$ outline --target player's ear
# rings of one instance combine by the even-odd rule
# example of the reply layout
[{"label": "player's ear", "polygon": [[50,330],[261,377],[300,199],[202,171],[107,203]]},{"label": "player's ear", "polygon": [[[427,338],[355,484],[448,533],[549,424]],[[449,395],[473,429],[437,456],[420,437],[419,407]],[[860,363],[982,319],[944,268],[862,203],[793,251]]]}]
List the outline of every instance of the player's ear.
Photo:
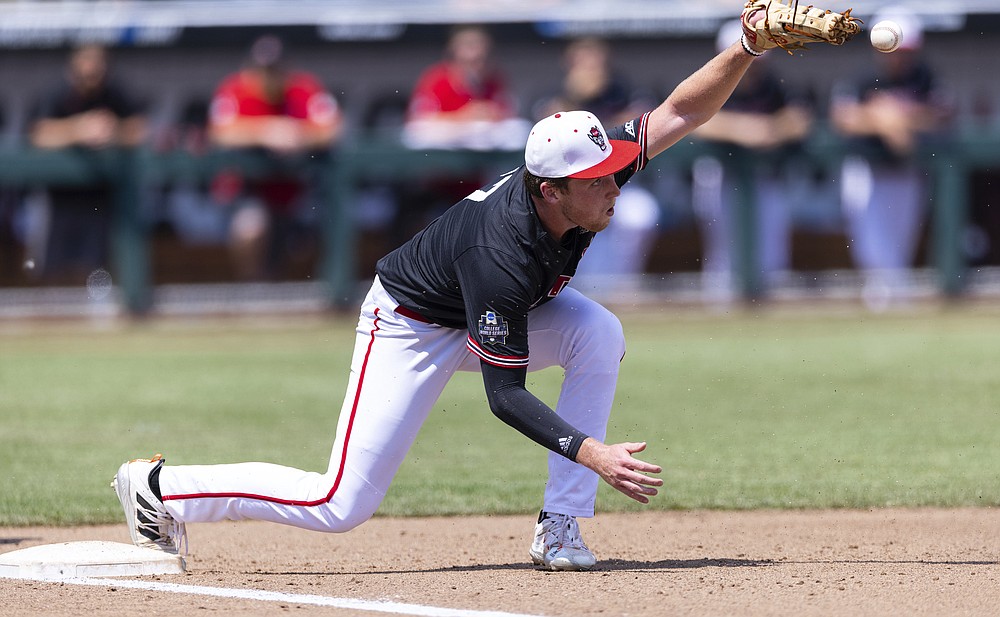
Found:
[{"label": "player's ear", "polygon": [[547,181],[544,181],[538,186],[544,200],[551,203],[557,202],[562,194],[562,189],[555,183]]}]

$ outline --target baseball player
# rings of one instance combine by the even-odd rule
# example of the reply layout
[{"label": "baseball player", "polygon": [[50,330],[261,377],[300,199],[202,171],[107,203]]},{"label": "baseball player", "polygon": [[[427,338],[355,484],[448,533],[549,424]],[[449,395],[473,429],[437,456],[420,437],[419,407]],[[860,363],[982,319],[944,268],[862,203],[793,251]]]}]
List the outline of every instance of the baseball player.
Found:
[{"label": "baseball player", "polygon": [[[592,517],[599,478],[632,499],[646,504],[661,484],[660,467],[634,457],[646,447],[642,442],[606,444],[604,438],[625,343],[621,324],[611,312],[567,285],[592,238],[609,224],[621,186],[651,159],[717,113],[755,57],[771,44],[751,41],[748,33],[681,83],[659,107],[608,131],[587,111],[558,112],[537,122],[526,142],[525,163],[463,199],[401,247],[377,262],[377,274],[361,309],[351,373],[327,472],[316,473],[260,462],[205,466],[164,466],[161,456],[123,463],[112,483],[122,504],[135,544],[177,553],[188,523],[246,519],[265,520],[325,532],[346,532],[373,516],[420,428],[449,379],[457,371],[480,371],[492,413],[549,451],[549,478],[529,555],[535,563],[554,570],[585,570],[595,566],[596,559],[581,537],[576,517]],[[556,365],[564,369],[565,377],[555,411],[525,389],[527,371]],[[746,14],[749,29],[763,15],[758,7]]]},{"label": "baseball player", "polygon": [[831,128],[867,154],[852,154],[844,159],[840,172],[841,203],[844,213],[852,259],[864,276],[863,301],[872,311],[883,311],[897,303],[906,303],[911,283],[909,271],[914,262],[930,200],[926,172],[917,155],[917,148],[926,136],[947,126],[950,106],[931,65],[923,56],[923,29],[920,17],[902,8],[891,7],[872,16],[871,24],[890,19],[902,26],[904,36],[897,51],[887,54],[873,51],[874,59],[849,83],[839,84],[834,89],[830,108]]}]

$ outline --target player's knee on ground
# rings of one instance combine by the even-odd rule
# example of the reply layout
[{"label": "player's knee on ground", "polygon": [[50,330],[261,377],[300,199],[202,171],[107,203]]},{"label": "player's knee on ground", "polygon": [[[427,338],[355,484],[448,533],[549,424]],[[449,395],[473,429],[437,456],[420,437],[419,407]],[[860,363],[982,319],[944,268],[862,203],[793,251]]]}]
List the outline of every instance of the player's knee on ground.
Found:
[{"label": "player's knee on ground", "polygon": [[348,532],[360,526],[372,518],[374,511],[368,511],[362,508],[356,508],[345,515],[339,516],[334,516],[336,522],[324,531],[331,533],[343,533]]},{"label": "player's knee on ground", "polygon": [[361,484],[345,481],[345,486],[341,486],[332,499],[322,506],[321,518],[325,519],[330,527],[324,531],[336,533],[347,532],[363,524],[372,518],[380,506],[385,496],[384,490],[380,490],[364,479],[356,476],[347,470],[348,477],[357,477]]}]

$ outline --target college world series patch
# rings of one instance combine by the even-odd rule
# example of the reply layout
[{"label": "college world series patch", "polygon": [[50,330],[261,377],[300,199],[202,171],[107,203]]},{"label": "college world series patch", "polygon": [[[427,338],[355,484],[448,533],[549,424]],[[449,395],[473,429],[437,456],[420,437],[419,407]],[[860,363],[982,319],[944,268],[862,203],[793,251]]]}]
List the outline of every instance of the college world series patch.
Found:
[{"label": "college world series patch", "polygon": [[504,317],[492,311],[488,311],[481,316],[479,323],[479,334],[483,343],[504,344],[509,332],[508,324]]}]

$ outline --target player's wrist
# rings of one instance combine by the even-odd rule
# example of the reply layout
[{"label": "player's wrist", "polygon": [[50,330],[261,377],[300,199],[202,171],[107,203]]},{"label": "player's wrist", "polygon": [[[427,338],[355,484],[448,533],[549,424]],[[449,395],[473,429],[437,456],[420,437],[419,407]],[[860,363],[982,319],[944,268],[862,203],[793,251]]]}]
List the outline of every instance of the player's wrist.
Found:
[{"label": "player's wrist", "polygon": [[575,455],[571,460],[583,466],[593,470],[594,448],[597,443],[592,437],[587,437],[581,441]]},{"label": "player's wrist", "polygon": [[745,31],[741,36],[740,42],[744,52],[751,56],[755,57],[759,57],[763,55],[765,51],[750,43],[747,37]]}]

